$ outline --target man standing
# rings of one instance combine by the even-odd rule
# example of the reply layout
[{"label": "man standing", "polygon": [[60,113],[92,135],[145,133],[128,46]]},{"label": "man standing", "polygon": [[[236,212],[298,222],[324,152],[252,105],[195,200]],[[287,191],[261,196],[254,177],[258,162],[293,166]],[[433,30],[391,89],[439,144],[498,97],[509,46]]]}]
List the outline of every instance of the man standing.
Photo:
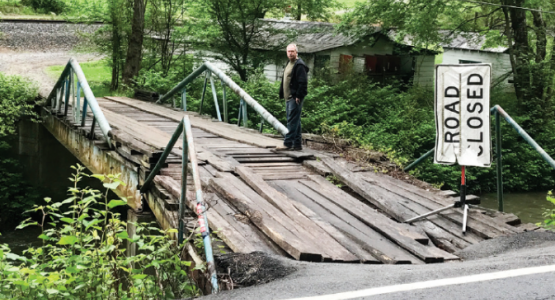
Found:
[{"label": "man standing", "polygon": [[286,50],[289,61],[284,71],[282,82],[279,93],[280,98],[286,100],[287,126],[289,133],[285,135],[284,146],[289,150],[302,150],[301,125],[301,113],[304,99],[307,94],[307,87],[308,81],[307,74],[309,69],[301,58],[298,57],[298,50],[295,44],[288,45]]}]

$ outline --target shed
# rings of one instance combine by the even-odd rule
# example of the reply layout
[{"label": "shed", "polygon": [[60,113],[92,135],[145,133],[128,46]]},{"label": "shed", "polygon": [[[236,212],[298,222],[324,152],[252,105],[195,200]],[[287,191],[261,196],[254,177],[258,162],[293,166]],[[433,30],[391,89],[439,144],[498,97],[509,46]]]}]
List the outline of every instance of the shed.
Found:
[{"label": "shed", "polygon": [[[355,72],[364,73],[377,79],[396,77],[408,81],[412,78],[415,85],[432,86],[435,55],[435,51],[415,51],[414,47],[408,44],[396,42],[378,27],[374,27],[373,32],[363,37],[354,37],[335,32],[334,24],[329,23],[301,21],[264,19],[265,24],[278,31],[293,31],[298,34],[293,42],[297,44],[299,51],[299,55],[307,64],[311,70],[317,71],[327,65],[337,73],[341,73],[351,66]],[[281,52],[275,53],[276,61],[265,65],[264,71],[267,78],[272,81],[280,81],[287,61],[285,47]],[[268,44],[273,46],[284,41],[285,34],[277,34],[269,38]],[[263,46],[258,50],[266,50]]]}]

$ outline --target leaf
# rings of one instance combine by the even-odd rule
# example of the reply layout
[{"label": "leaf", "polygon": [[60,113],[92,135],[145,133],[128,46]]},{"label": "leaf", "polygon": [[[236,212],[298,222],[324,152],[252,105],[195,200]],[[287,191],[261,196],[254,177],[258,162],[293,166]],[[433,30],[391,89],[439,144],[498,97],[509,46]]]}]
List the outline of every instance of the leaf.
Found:
[{"label": "leaf", "polygon": [[71,245],[75,244],[78,240],[79,239],[75,236],[71,236],[71,235],[69,236],[64,236],[59,240],[58,244],[61,245]]},{"label": "leaf", "polygon": [[75,221],[74,219],[68,218],[61,218],[60,220],[69,224],[73,224]]},{"label": "leaf", "polygon": [[54,289],[47,289],[47,293],[50,294],[58,294],[59,292],[58,290]]},{"label": "leaf", "polygon": [[133,275],[132,278],[135,279],[139,279],[139,280],[143,279],[147,277],[147,275],[143,274],[135,274],[137,275]]},{"label": "leaf", "polygon": [[110,189],[114,190],[112,189],[117,189],[117,188],[120,184],[120,182],[113,182],[111,183],[105,183],[102,185],[106,188]]},{"label": "leaf", "polygon": [[100,174],[94,174],[90,176],[98,179],[101,181],[104,181],[105,180],[105,176]]},{"label": "leaf", "polygon": [[85,228],[86,230],[90,228],[90,227],[102,222],[103,221],[99,219],[95,219],[89,222],[85,221],[84,222]]},{"label": "leaf", "polygon": [[66,270],[66,272],[71,274],[73,273],[77,273],[79,272],[77,268],[75,267],[71,266],[67,268],[66,268],[65,272]]},{"label": "leaf", "polygon": [[127,231],[123,231],[121,232],[116,235],[118,238],[127,239],[129,238]]},{"label": "leaf", "polygon": [[108,207],[110,208],[114,208],[114,207],[127,205],[127,201],[123,200],[112,200],[108,203]]}]

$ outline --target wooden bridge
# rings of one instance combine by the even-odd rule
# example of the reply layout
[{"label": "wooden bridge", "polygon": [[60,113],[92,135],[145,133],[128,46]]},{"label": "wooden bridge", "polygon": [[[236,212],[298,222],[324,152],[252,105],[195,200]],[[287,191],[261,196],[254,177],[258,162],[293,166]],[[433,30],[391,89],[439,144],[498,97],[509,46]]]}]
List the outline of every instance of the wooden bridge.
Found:
[{"label": "wooden bridge", "polygon": [[[535,229],[531,224],[522,225],[516,216],[473,207],[469,215],[466,235],[461,234],[462,210],[452,209],[410,225],[402,221],[453,203],[453,194],[422,189],[380,173],[359,171],[350,163],[333,154],[309,149],[297,152],[281,151],[282,140],[269,137],[257,132],[179,109],[123,97],[106,97],[95,99],[112,129],[107,137],[102,128],[94,125],[96,121],[90,110],[84,113],[89,118],[77,119],[79,100],[51,102],[41,109],[45,127],[86,166],[94,173],[121,173],[126,185],[119,188],[120,195],[127,198],[131,208],[138,209],[146,202],[163,228],[178,228],[178,201],[181,196],[181,146],[175,146],[150,188],[142,196],[138,189],[157,163],[179,123],[186,115],[190,119],[210,229],[220,238],[231,251],[239,253],[258,251],[314,262],[326,261],[379,264],[419,264],[458,260],[455,252],[484,240]],[[186,202],[189,209],[184,221],[189,232],[197,227],[195,191],[192,180],[188,176]],[[325,179],[326,175],[333,175],[349,188],[341,189]],[[54,96],[61,100],[62,90],[55,90]]]}]

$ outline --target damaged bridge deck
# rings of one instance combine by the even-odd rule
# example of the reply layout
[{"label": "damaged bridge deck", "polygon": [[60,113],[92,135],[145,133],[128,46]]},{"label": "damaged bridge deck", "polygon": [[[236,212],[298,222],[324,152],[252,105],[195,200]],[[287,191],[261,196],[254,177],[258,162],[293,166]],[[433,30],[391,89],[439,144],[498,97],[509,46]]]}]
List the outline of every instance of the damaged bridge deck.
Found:
[{"label": "damaged bridge deck", "polygon": [[[329,153],[308,150],[299,152],[278,151],[281,141],[229,124],[213,121],[193,113],[180,111],[151,103],[122,97],[105,97],[97,100],[113,130],[111,139],[116,148],[100,147],[100,152],[87,155],[107,155],[136,176],[136,183],[141,184],[159,159],[172,134],[185,113],[190,116],[206,204],[210,228],[232,251],[240,253],[259,251],[291,257],[298,260],[400,264],[414,264],[440,262],[459,259],[453,253],[483,240],[530,230],[531,226],[512,226],[521,222],[515,216],[482,209],[471,209],[468,220],[468,233],[463,235],[460,228],[462,217],[461,210],[453,209],[409,225],[402,221],[453,203],[449,195],[422,189],[385,175],[372,172],[354,172],[351,165]],[[144,197],[162,225],[167,228],[177,228],[177,211],[181,188],[181,144],[179,140],[148,193]],[[87,124],[83,127],[73,123],[70,109],[67,116],[56,115],[57,120],[78,134],[91,137]],[[191,181],[187,198],[190,210],[186,222],[191,231],[195,226],[195,196]],[[131,195],[130,206],[140,207],[140,197],[135,187],[129,187]],[[324,178],[331,174],[349,188],[344,190]],[[102,135],[98,132],[92,137],[95,145],[102,145]],[[61,133],[49,125],[49,129],[62,141]]]}]

